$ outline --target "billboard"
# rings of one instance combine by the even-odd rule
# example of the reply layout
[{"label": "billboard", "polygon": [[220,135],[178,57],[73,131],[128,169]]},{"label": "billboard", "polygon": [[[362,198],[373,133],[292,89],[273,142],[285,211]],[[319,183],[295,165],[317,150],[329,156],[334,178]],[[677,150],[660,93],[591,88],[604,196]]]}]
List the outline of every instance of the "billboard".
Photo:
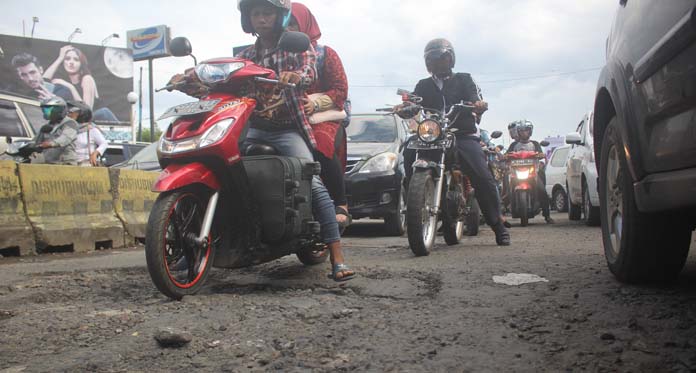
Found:
[{"label": "billboard", "polygon": [[129,50],[124,48],[116,48],[5,35],[0,35],[0,48],[3,52],[0,56],[0,90],[13,94],[30,97],[39,100],[52,96],[59,96],[69,100],[78,100],[83,101],[92,107],[94,115],[94,123],[112,126],[131,126],[131,105],[127,100],[127,94],[133,90],[133,61]]},{"label": "billboard", "polygon": [[170,56],[169,46],[170,40],[170,35],[169,28],[163,25],[140,29],[127,31],[127,46],[132,52],[133,60],[138,61],[145,60],[154,58]]}]

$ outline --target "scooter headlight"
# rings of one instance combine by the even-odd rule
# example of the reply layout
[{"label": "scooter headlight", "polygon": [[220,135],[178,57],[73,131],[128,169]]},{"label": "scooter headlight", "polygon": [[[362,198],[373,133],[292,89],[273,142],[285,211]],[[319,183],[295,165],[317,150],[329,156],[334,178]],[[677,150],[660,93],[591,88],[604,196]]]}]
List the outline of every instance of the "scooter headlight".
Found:
[{"label": "scooter headlight", "polygon": [[163,137],[161,138],[159,148],[161,153],[172,154],[186,152],[211,145],[222,139],[232,125],[236,120],[233,118],[227,118],[216,123],[203,134],[199,136],[179,141],[169,141]]},{"label": "scooter headlight", "polygon": [[519,168],[515,169],[515,175],[518,180],[525,180],[529,179],[531,172],[532,174],[532,169],[530,168]]},{"label": "scooter headlight", "polygon": [[431,120],[425,120],[419,124],[418,129],[418,135],[419,139],[423,141],[428,143],[436,141],[441,135],[442,131],[440,126],[438,122]]},{"label": "scooter headlight", "polygon": [[196,74],[202,83],[210,85],[211,84],[220,83],[226,81],[228,77],[245,66],[244,62],[233,62],[231,63],[220,63],[214,64],[202,63],[196,66],[195,69]]}]

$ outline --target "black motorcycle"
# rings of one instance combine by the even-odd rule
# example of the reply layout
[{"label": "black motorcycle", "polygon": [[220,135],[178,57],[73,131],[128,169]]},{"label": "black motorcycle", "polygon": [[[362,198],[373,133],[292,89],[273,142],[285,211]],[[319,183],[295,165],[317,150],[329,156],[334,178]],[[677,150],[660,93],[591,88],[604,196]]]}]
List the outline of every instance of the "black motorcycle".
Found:
[{"label": "black motorcycle", "polygon": [[441,220],[443,237],[448,245],[453,245],[459,242],[464,233],[465,225],[469,234],[478,234],[480,212],[474,197],[474,192],[466,178],[458,168],[455,158],[456,140],[454,133],[456,129],[449,126],[461,116],[467,116],[474,120],[474,106],[463,103],[455,104],[447,113],[420,106],[422,98],[411,94],[404,90],[398,90],[397,94],[401,95],[404,101],[397,112],[403,117],[420,115],[416,134],[406,147],[416,151],[415,161],[412,166],[413,172],[407,187],[406,216],[407,231],[410,248],[416,256],[427,256],[434,245],[438,224]]}]

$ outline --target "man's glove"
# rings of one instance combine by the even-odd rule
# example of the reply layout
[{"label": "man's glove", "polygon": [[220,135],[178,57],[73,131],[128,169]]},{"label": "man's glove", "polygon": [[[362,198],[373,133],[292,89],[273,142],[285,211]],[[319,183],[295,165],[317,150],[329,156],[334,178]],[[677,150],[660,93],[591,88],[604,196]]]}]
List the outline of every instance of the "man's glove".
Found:
[{"label": "man's glove", "polygon": [[408,119],[412,118],[417,115],[420,110],[420,106],[409,102],[405,102],[401,104],[394,107],[394,111],[400,118],[404,119]]},{"label": "man's glove", "polygon": [[177,74],[173,76],[167,84],[175,86],[167,90],[171,91],[175,89],[180,91],[190,96],[198,98],[202,97],[208,94],[208,88],[200,82],[193,68],[189,68],[182,74]]}]

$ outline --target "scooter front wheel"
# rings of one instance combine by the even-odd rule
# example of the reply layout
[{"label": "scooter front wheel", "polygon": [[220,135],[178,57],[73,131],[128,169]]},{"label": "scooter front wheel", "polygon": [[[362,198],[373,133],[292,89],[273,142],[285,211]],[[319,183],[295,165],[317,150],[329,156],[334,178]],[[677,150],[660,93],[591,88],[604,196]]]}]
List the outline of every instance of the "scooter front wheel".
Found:
[{"label": "scooter front wheel", "polygon": [[215,252],[214,247],[217,241],[214,231],[214,227],[205,243],[199,245],[195,239],[200,233],[209,195],[211,194],[191,188],[162,193],[155,202],[151,211],[148,221],[145,246],[147,266],[153,282],[160,292],[173,299],[178,300],[187,295],[191,295],[198,292],[207,278],[214,259]]}]

